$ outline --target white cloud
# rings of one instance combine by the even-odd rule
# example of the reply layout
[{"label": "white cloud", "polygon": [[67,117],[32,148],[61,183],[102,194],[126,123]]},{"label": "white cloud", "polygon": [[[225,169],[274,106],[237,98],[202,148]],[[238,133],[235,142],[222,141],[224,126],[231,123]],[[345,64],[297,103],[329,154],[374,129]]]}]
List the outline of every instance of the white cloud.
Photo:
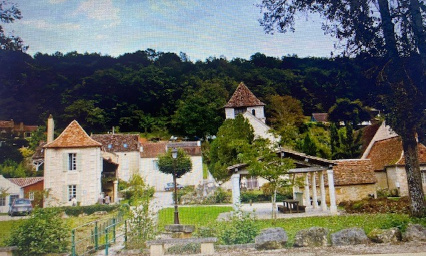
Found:
[{"label": "white cloud", "polygon": [[105,0],[101,1],[95,0],[88,0],[83,2],[82,2],[74,13],[75,14],[81,14],[81,13],[85,14],[88,18],[101,21],[110,21],[112,22],[106,26],[112,26],[116,25],[120,23],[120,19],[118,15],[121,10],[113,5],[112,0]]},{"label": "white cloud", "polygon": [[79,24],[67,23],[50,23],[44,20],[23,20],[22,23],[29,26],[37,29],[46,30],[76,30],[80,29],[81,26]]}]

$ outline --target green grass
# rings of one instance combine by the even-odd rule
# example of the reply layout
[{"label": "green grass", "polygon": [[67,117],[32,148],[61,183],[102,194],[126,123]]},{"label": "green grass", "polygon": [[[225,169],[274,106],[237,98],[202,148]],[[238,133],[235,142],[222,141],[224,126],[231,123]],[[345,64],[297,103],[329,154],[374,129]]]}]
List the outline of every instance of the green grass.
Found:
[{"label": "green grass", "polygon": [[16,220],[12,221],[1,221],[0,224],[1,227],[0,232],[0,247],[5,246],[6,246],[6,240],[8,239],[13,228],[18,225],[23,221],[21,220]]},{"label": "green grass", "polygon": [[[186,224],[195,225],[197,228],[201,226],[205,226],[209,223],[215,222],[220,213],[232,211],[232,207],[228,206],[192,206],[190,207],[179,207],[179,219],[181,224]],[[158,221],[158,225],[160,230],[164,230],[165,225],[173,224],[174,212],[174,208],[166,208],[159,211]]]},{"label": "green grass", "polygon": [[203,179],[207,179],[208,177],[208,168],[207,164],[203,163]]}]

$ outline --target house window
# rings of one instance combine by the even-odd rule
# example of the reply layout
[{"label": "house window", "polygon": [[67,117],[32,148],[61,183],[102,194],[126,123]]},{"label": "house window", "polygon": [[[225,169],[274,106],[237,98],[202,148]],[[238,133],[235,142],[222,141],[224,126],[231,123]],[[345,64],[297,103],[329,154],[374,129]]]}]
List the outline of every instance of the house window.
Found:
[{"label": "house window", "polygon": [[69,153],[68,156],[68,170],[77,170],[77,168],[76,153]]},{"label": "house window", "polygon": [[254,108],[252,111],[252,115],[255,116],[256,116],[256,113]]},{"label": "house window", "polygon": [[426,184],[426,172],[421,172],[422,182],[424,184]]},{"label": "house window", "polygon": [[155,170],[159,170],[158,164],[158,160],[153,160],[153,169]]},{"label": "house window", "polygon": [[241,108],[235,108],[234,112],[235,114],[236,117],[238,114],[244,114],[247,110],[247,108],[243,108],[245,107]]},{"label": "house window", "polygon": [[72,198],[76,197],[77,193],[77,185],[69,185],[68,188],[68,200],[71,201],[72,199]]},{"label": "house window", "polygon": [[6,196],[0,196],[0,206],[5,206],[6,204]]},{"label": "house window", "polygon": [[29,192],[28,196],[31,201],[35,200],[34,199],[34,192],[32,191],[30,192]]}]

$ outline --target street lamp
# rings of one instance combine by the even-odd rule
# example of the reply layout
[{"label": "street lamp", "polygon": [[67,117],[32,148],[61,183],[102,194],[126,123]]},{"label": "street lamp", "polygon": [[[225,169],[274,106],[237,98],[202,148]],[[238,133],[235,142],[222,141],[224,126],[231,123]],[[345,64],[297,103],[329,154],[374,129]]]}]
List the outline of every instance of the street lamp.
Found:
[{"label": "street lamp", "polygon": [[172,149],[173,167],[173,173],[174,191],[174,200],[175,204],[174,209],[175,209],[174,216],[174,224],[179,224],[179,217],[178,208],[177,195],[177,191],[176,172],[176,164],[178,152],[179,151],[175,148]]}]

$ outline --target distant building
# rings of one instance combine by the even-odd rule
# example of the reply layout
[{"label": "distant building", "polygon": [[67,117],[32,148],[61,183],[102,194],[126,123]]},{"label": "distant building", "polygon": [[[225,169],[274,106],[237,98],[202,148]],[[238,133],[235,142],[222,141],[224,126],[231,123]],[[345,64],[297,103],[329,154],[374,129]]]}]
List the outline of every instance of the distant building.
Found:
[{"label": "distant building", "polygon": [[311,120],[313,122],[327,123],[328,121],[328,113],[312,113]]},{"label": "distant building", "polygon": [[248,121],[252,125],[254,132],[255,137],[258,137],[268,139],[272,142],[277,142],[280,140],[270,133],[271,128],[266,124],[266,118],[264,113],[264,109],[265,103],[261,102],[247,87],[244,83],[241,82],[235,91],[226,105],[224,106],[226,119],[234,119],[238,114],[242,114]]},{"label": "distant building", "polygon": [[24,125],[23,121],[19,123],[15,123],[13,119],[12,119],[8,121],[2,120],[0,120],[0,137],[11,138],[19,137],[20,138],[27,138],[31,137],[33,133],[37,130],[38,126],[34,125]]},{"label": "distant building", "polygon": [[43,201],[38,202],[40,203],[39,205],[35,205],[35,194],[38,192],[42,192],[44,188],[44,178],[42,177],[27,177],[25,178],[9,178],[8,180],[17,185],[21,188],[21,195],[26,198],[30,199],[32,203],[33,207],[43,207],[42,202]]}]

